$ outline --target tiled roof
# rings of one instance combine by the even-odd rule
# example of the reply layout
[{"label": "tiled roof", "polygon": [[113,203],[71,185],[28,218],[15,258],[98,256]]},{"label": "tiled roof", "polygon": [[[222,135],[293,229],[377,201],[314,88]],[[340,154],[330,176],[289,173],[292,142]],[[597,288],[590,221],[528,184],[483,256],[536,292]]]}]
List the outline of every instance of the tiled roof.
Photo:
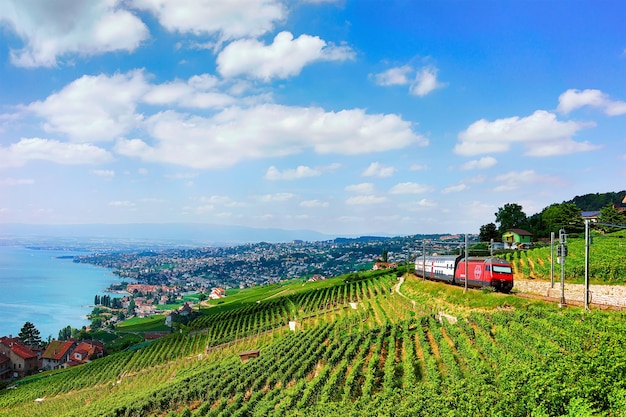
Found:
[{"label": "tiled roof", "polygon": [[20,343],[14,343],[11,349],[14,353],[21,357],[21,358],[26,359],[36,358],[37,354],[31,351],[27,346],[23,345]]},{"label": "tiled roof", "polygon": [[62,359],[64,355],[66,355],[69,350],[75,343],[71,341],[51,341],[42,356],[43,359],[57,360],[57,361]]},{"label": "tiled roof", "polygon": [[532,233],[529,232],[523,229],[508,229],[507,232],[511,232],[517,234],[521,236],[532,236]]}]

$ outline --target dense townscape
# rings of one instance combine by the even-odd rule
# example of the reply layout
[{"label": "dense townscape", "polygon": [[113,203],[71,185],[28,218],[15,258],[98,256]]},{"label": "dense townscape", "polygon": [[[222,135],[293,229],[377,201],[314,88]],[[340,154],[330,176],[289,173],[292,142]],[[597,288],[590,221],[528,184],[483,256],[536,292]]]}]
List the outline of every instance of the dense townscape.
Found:
[{"label": "dense townscape", "polygon": [[178,285],[195,290],[205,287],[243,288],[255,285],[272,283],[287,279],[308,278],[316,275],[330,277],[361,270],[370,270],[375,261],[386,257],[385,261],[400,263],[407,261],[421,251],[425,240],[431,249],[434,245],[439,248],[458,246],[462,237],[458,235],[420,235],[390,238],[367,237],[316,242],[294,241],[287,243],[259,243],[228,247],[210,247],[195,249],[178,249],[154,251],[104,253],[77,257],[74,261],[89,263],[113,269],[118,276],[137,280],[143,283]]}]

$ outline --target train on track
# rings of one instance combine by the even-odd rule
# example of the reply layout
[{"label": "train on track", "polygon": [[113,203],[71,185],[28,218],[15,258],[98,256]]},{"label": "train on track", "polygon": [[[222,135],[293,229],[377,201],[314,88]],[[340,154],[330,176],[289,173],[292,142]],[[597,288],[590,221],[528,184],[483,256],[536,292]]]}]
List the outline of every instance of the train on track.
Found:
[{"label": "train on track", "polygon": [[466,264],[464,256],[446,255],[439,256],[429,256],[416,258],[415,263],[415,275],[432,280],[446,282],[459,285],[465,285],[465,280],[467,275],[467,287],[490,287],[498,291],[506,293],[510,292],[513,287],[513,277],[511,265],[507,260],[495,257],[468,257],[467,262],[467,269],[470,273],[466,274]]}]

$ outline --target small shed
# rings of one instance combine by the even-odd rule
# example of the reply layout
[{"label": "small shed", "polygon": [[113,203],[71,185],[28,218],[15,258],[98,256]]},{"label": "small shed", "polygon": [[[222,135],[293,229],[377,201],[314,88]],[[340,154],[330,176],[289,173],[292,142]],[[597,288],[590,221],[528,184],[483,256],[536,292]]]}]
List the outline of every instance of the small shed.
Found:
[{"label": "small shed", "polygon": [[509,248],[513,248],[517,247],[521,243],[530,243],[533,234],[523,229],[508,229],[502,236],[502,242]]},{"label": "small shed", "polygon": [[260,353],[260,352],[257,348],[256,350],[252,350],[246,351],[239,353],[240,361],[244,362],[248,361],[250,359],[259,357]]}]

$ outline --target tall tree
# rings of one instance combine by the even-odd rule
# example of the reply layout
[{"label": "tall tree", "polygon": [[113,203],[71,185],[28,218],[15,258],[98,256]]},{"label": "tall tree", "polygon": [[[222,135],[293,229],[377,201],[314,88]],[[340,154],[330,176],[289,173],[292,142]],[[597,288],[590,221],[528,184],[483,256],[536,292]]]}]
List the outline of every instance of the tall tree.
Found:
[{"label": "tall tree", "polygon": [[[624,225],[626,222],[626,218],[623,213],[617,210],[613,204],[608,204],[600,210],[599,223],[613,224]],[[620,229],[618,228],[604,225],[600,225],[601,229],[605,232],[612,232]]]},{"label": "tall tree", "polygon": [[561,228],[565,229],[567,233],[579,233],[584,231],[584,223],[581,210],[574,203],[562,203],[560,204],[554,204],[545,208],[542,214],[542,219],[547,226],[548,231],[557,233]]},{"label": "tall tree", "polygon": [[72,329],[70,325],[67,326],[63,328],[59,331],[58,340],[63,341],[68,340],[70,339],[72,334]]},{"label": "tall tree", "polygon": [[40,345],[42,341],[39,330],[35,326],[32,322],[27,321],[22,328],[18,336],[19,340],[24,344],[28,346],[32,346],[32,347]]},{"label": "tall tree", "polygon": [[498,233],[497,226],[493,223],[489,223],[480,227],[479,240],[482,242],[490,242],[492,238],[495,241],[500,241],[502,236]]},{"label": "tall tree", "polygon": [[498,231],[502,233],[509,229],[520,228],[526,227],[527,217],[523,211],[521,205],[514,203],[508,203],[497,209],[499,210],[495,213],[496,219],[496,223],[499,223]]}]

